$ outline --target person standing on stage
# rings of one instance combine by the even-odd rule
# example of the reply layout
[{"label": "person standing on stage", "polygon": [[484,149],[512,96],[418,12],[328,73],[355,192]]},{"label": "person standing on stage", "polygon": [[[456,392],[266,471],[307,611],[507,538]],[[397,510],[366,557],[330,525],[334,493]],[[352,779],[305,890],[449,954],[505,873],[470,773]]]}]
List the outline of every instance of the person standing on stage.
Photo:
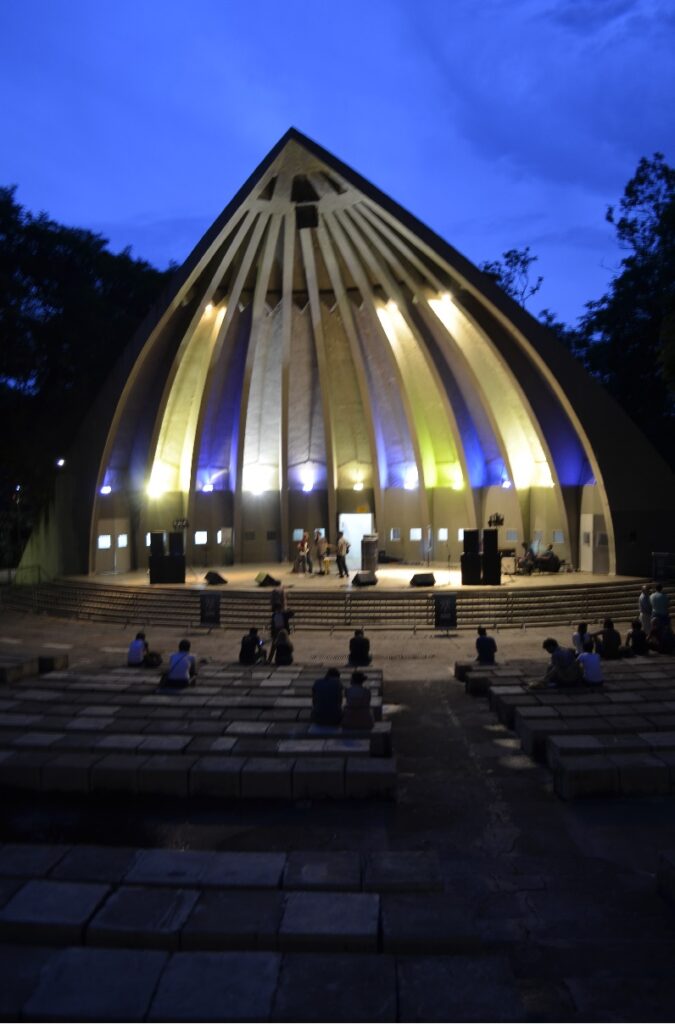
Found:
[{"label": "person standing on stage", "polygon": [[336,553],[336,560],[338,571],[340,578],[344,577],[349,578],[349,574],[346,562],[346,557],[349,551],[349,544],[345,537],[343,532],[339,530],[338,535]]}]

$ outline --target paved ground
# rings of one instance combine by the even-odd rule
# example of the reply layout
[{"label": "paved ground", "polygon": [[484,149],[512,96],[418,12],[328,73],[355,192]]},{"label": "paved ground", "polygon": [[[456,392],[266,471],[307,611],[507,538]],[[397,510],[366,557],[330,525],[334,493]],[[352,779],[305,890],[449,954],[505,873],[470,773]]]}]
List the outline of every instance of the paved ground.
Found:
[{"label": "paved ground", "polygon": [[[454,660],[471,655],[474,636],[376,632],[373,638],[376,661],[383,669],[401,778],[397,802],[269,803],[203,808],[154,801],[146,803],[3,799],[0,838],[4,842],[61,843],[224,851],[353,851],[363,856],[382,851],[431,851],[439,857],[443,887],[422,921],[418,955],[290,953],[175,954],[79,949],[60,951],[6,946],[3,967],[16,980],[28,1018],[100,1019],[96,1002],[86,1002],[98,977],[110,985],[132,967],[147,998],[129,1004],[124,1019],[206,1019],[219,1006],[217,1019],[290,1020],[672,1020],[675,1015],[675,914],[656,893],[655,877],[659,850],[675,848],[675,802],[669,797],[563,803],[553,794],[549,771],[521,754],[515,737],[498,724],[483,700],[469,699],[451,674]],[[0,650],[68,650],[71,666],[121,662],[129,636],[121,629],[9,614],[0,620]],[[439,926],[456,912],[476,922],[480,940],[474,952],[425,953],[424,933],[432,950]],[[348,634],[299,633],[293,635],[298,663],[336,662],[346,650]],[[542,659],[543,631],[496,632],[500,659]],[[237,655],[239,635],[215,632],[191,636],[197,656],[228,661]],[[227,962],[228,975],[243,979],[235,995],[218,983],[226,962],[216,957],[239,957]],[[150,636],[153,647],[169,652],[177,637],[160,633]],[[18,1007],[0,1004],[0,1014],[11,1020]],[[76,979],[95,979],[79,991]],[[565,641],[568,627],[556,632]]]}]

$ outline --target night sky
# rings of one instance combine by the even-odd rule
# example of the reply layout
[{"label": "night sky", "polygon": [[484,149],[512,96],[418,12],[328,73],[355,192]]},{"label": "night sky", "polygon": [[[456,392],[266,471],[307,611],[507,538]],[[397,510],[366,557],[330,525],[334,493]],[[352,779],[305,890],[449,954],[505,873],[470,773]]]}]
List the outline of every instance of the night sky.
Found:
[{"label": "night sky", "polygon": [[5,0],[0,15],[0,92],[3,106],[0,185],[18,185],[18,201],[33,211],[44,210],[57,221],[102,232],[116,251],[130,245],[134,254],[161,266],[182,261],[253,169],[291,125],[305,133],[382,189],[476,263],[498,258],[506,248],[530,246],[546,283],[528,306],[535,314],[545,306],[572,323],[588,300],[601,296],[622,255],[604,215],[608,204],[617,202],[640,157],[661,150],[671,165],[675,160],[675,5],[669,0],[345,0],[341,3],[194,0],[190,2],[126,0]]}]

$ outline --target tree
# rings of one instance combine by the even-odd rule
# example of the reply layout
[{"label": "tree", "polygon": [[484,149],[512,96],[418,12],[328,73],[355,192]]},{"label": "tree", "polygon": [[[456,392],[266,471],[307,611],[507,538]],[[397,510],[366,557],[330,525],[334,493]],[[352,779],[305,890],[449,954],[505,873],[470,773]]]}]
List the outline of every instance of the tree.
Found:
[{"label": "tree", "polygon": [[533,284],[530,279],[530,268],[539,258],[530,254],[530,246],[521,249],[511,249],[502,253],[502,260],[481,263],[480,269],[493,278],[498,285],[517,302],[524,307],[529,299],[533,297],[539,290],[543,281],[543,277],[539,275]]},{"label": "tree", "polygon": [[675,171],[666,164],[662,154],[656,152],[651,159],[641,158],[634,175],[627,184],[617,209],[609,206],[607,218],[616,228],[619,245],[626,253],[606,295],[588,304],[580,323],[581,351],[586,365],[605,385],[666,458],[675,466]]},{"label": "tree", "polygon": [[0,465],[0,557],[7,564],[17,560],[17,542],[29,533],[36,513],[51,489],[56,458],[66,452],[82,419],[136,327],[157,298],[167,275],[132,257],[129,250],[113,255],[105,238],[86,230],[67,227],[50,220],[45,214],[33,215],[17,203],[14,188],[0,188],[0,414],[4,438],[13,438]]}]

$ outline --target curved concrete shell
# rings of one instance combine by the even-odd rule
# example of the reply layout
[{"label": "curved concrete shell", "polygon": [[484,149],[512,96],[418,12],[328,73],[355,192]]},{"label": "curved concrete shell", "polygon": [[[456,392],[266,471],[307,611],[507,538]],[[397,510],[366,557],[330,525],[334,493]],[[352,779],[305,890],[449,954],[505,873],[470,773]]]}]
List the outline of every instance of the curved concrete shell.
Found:
[{"label": "curved concrete shell", "polygon": [[289,131],[252,175],[178,271],[169,298],[140,331],[92,416],[71,460],[77,480],[59,496],[56,513],[35,539],[23,562],[58,558],[54,571],[97,571],[145,566],[147,534],[187,519],[187,557],[196,565],[288,559],[296,530],[322,528],[333,543],[341,515],[369,515],[381,549],[406,560],[459,561],[461,531],[501,515],[500,546],[509,549],[525,539],[553,545],[560,558],[590,571],[649,573],[651,551],[667,548],[675,504],[672,474],[622,412],[550,334],[463,257],[356,173],[295,130]]}]

